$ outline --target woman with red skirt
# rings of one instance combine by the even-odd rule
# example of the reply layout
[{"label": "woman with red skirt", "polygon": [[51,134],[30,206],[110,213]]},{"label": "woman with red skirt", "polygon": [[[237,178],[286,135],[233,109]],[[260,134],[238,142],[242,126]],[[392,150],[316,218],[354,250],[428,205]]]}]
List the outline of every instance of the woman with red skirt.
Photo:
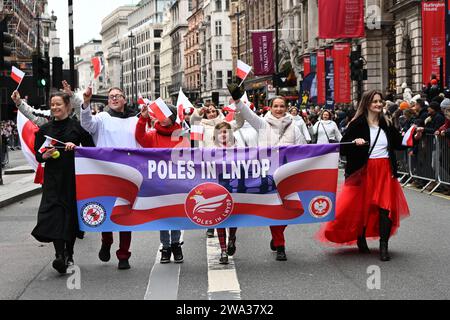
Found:
[{"label": "woman with red skirt", "polygon": [[381,92],[373,90],[364,94],[358,107],[357,113],[351,122],[341,142],[353,142],[354,144],[341,145],[341,155],[346,156],[347,163],[345,171],[346,179],[342,189],[337,196],[335,220],[325,224],[317,234],[320,241],[342,245],[351,245],[356,242],[360,253],[370,253],[365,237],[380,239],[380,261],[389,261],[388,242],[390,237],[395,234],[400,224],[400,219],[409,215],[409,209],[401,187],[397,179],[397,163],[394,151],[403,149],[401,134],[383,114],[383,100]]}]

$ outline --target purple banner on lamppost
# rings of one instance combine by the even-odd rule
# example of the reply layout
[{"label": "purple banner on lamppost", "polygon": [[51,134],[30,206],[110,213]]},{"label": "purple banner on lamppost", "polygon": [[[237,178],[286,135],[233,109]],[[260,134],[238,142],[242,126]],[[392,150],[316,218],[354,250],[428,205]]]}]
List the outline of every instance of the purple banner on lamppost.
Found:
[{"label": "purple banner on lamppost", "polygon": [[267,32],[256,32],[252,34],[253,56],[253,60],[254,74],[257,76],[267,75],[271,75],[274,73],[273,40],[273,31]]}]

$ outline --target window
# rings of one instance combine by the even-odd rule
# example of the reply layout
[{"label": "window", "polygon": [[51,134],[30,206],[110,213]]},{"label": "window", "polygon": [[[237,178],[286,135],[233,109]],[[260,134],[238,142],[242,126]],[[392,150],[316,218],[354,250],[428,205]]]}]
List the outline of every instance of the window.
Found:
[{"label": "window", "polygon": [[216,71],[216,87],[218,88],[222,88],[223,86],[223,72],[221,71]]},{"label": "window", "polygon": [[222,24],[220,20],[218,21],[216,21],[215,24],[215,30],[216,36],[221,36],[222,34]]},{"label": "window", "polygon": [[233,82],[232,75],[233,75],[232,71],[228,70],[230,71],[227,71],[227,73],[228,83],[232,83]]},{"label": "window", "polygon": [[160,50],[161,44],[162,43],[154,43],[154,50]]},{"label": "window", "polygon": [[216,47],[216,60],[222,60],[222,46],[221,44],[217,44]]},{"label": "window", "polygon": [[222,11],[222,0],[216,0],[215,3],[216,7],[216,11]]},{"label": "window", "polygon": [[154,37],[156,38],[160,38],[162,33],[162,30],[156,29],[158,30],[154,30]]}]

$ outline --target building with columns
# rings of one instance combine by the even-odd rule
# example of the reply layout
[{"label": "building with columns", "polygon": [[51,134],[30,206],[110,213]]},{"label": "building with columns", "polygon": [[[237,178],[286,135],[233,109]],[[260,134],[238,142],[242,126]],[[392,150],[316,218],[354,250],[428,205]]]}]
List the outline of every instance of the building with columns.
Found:
[{"label": "building with columns", "polygon": [[173,52],[170,33],[173,23],[171,19],[170,12],[170,3],[164,13],[163,26],[163,30],[160,53],[161,52],[160,66],[161,80],[161,98],[167,103],[171,103],[170,93],[169,88],[171,84],[172,72],[172,58]]}]

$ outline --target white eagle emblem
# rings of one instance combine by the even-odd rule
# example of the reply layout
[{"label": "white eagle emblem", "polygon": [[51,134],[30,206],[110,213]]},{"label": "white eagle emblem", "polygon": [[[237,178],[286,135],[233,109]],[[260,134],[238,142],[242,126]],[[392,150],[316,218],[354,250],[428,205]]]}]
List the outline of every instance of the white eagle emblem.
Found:
[{"label": "white eagle emblem", "polygon": [[314,207],[315,211],[319,214],[324,214],[328,206],[328,203],[325,201],[319,201],[314,203]]},{"label": "white eagle emblem", "polygon": [[193,213],[204,213],[213,212],[224,204],[224,201],[227,197],[227,195],[222,195],[214,197],[207,199],[205,199],[203,195],[196,194],[189,199],[196,201],[196,204],[193,210]]}]

